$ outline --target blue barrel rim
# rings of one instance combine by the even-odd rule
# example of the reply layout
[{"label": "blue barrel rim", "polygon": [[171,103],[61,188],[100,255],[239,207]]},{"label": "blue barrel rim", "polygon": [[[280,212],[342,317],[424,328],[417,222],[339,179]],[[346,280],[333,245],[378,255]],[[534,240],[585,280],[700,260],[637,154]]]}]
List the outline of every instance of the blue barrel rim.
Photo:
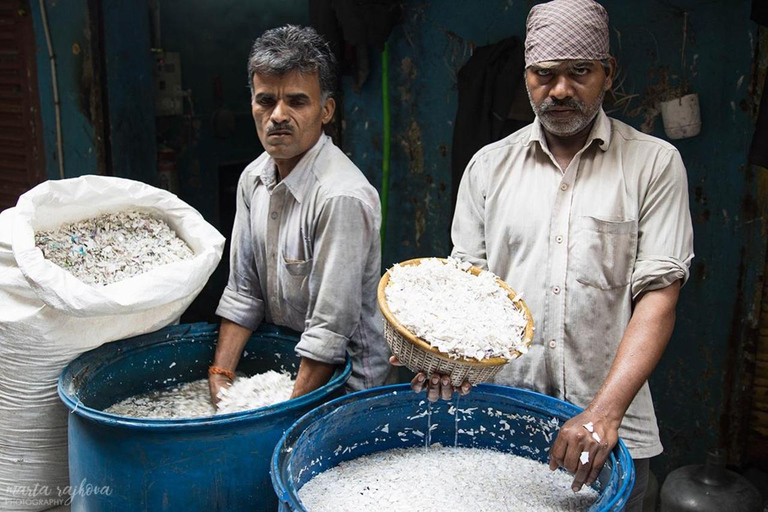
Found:
[{"label": "blue barrel rim", "polygon": [[[331,380],[323,386],[299,397],[268,406],[250,410],[196,418],[169,419],[153,418],[135,418],[108,413],[85,405],[78,398],[74,399],[65,390],[69,380],[75,380],[77,373],[69,378],[72,368],[79,366],[94,352],[108,345],[107,343],[82,354],[70,362],[59,375],[57,386],[58,395],[71,414],[75,414],[106,426],[141,429],[162,429],[166,431],[174,429],[189,429],[202,428],[214,425],[243,421],[258,420],[274,414],[298,409],[316,401],[323,396],[331,394],[344,386],[351,372],[351,360],[347,354],[344,367],[337,370]],[[133,353],[144,350],[149,346],[160,346],[164,344],[176,343],[186,336],[201,335],[210,335],[218,330],[218,324],[201,323],[165,327],[155,332],[133,337],[151,336],[162,330],[168,330],[166,339],[140,344],[124,350],[119,354],[121,358]],[[261,334],[269,337],[284,338],[293,331],[277,326],[263,325],[253,334]]]},{"label": "blue barrel rim", "polygon": [[[340,406],[358,399],[395,395],[401,392],[413,393],[408,383],[376,387],[354,392],[325,403],[311,410],[300,418],[282,435],[273,452],[270,470],[270,478],[279,500],[286,503],[295,510],[302,512],[308,512],[294,496],[298,497],[298,491],[292,482],[284,482],[279,465],[284,446],[287,440],[295,435],[300,435],[308,426]],[[544,410],[498,391],[512,389],[524,396],[536,397],[537,401],[543,397],[551,401],[564,411],[572,411],[572,416],[584,411],[580,407],[560,399],[525,389],[493,384],[479,384],[473,389],[493,395],[499,395],[538,412],[552,414],[550,410]],[[622,495],[634,486],[636,476],[634,464],[626,464],[633,459],[623,440],[619,439],[609,455],[614,461],[611,472],[615,472],[617,463],[628,470],[628,476],[620,483],[615,496],[605,504],[611,510],[624,504],[620,500],[627,498]]]}]

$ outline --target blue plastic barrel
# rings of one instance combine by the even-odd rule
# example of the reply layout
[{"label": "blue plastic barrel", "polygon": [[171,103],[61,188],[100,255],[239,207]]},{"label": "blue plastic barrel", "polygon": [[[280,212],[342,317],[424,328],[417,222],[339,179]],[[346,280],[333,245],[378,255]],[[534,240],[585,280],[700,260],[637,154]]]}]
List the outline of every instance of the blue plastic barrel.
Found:
[{"label": "blue plastic barrel", "polygon": [[[272,483],[279,498],[281,511],[305,511],[298,496],[298,490],[315,475],[346,460],[393,448],[424,446],[428,420],[425,414],[427,403],[423,394],[415,395],[406,383],[352,393],[321,406],[302,417],[288,430],[277,445],[272,460]],[[459,398],[458,434],[456,419],[453,413],[457,399],[433,403],[431,414],[431,443],[455,446],[493,449],[548,463],[548,450],[562,424],[581,410],[576,406],[539,393],[504,386],[478,385],[469,395]],[[618,511],[623,509],[634,483],[635,473],[632,460],[623,442],[619,441],[594,486],[600,495],[589,511]]]},{"label": "blue plastic barrel", "polygon": [[[102,412],[110,405],[136,394],[206,377],[217,339],[217,326],[209,324],[189,324],[170,327],[149,334],[107,344],[80,356],[66,367],[59,379],[58,390],[61,399],[69,409],[69,467],[72,492],[72,511],[102,512],[151,511],[237,511],[274,510],[278,507],[269,476],[270,459],[277,442],[292,423],[319,404],[343,394],[343,387],[351,371],[351,362],[336,372],[329,384],[302,397],[256,410],[196,419],[146,419],[123,417]],[[275,326],[262,326],[249,341],[238,369],[250,375],[270,370],[297,372],[299,360],[294,351],[298,334]]]}]

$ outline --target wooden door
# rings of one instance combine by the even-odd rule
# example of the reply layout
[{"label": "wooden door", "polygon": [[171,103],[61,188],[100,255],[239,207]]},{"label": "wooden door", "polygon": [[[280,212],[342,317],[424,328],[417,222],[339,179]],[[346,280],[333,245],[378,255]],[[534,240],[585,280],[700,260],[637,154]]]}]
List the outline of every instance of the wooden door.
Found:
[{"label": "wooden door", "polygon": [[29,0],[0,0],[0,210],[14,206],[20,195],[45,179],[41,123],[35,55],[35,42]]}]

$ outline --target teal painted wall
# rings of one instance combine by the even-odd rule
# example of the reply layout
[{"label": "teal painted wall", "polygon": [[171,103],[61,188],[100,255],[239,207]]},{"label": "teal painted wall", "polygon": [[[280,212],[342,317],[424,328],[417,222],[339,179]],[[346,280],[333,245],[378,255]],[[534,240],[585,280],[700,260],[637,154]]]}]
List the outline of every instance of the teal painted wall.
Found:
[{"label": "teal painted wall", "polygon": [[[50,34],[56,60],[58,85],[61,109],[62,135],[64,152],[65,178],[98,173],[98,156],[93,145],[94,131],[81,90],[86,55],[85,51],[88,47],[88,12],[86,0],[72,0],[65,2],[45,0]],[[59,175],[56,144],[54,101],[50,60],[38,2],[30,2],[35,32],[38,85],[43,126],[45,166],[48,179],[57,179]]]},{"label": "teal painted wall", "polygon": [[[115,0],[103,3],[103,45],[99,45],[99,26],[91,20],[88,0],[44,1],[57,70],[57,78],[61,109],[62,139],[65,179],[88,174],[109,174],[154,183],[156,166],[154,102],[149,16],[146,2],[133,0]],[[45,165],[48,178],[59,179],[59,168],[57,156],[54,101],[50,63],[39,3],[31,2],[37,49],[38,84],[43,126]],[[95,43],[104,53],[103,60],[91,50]],[[102,121],[108,123],[107,134],[99,126]],[[105,84],[109,94],[102,96]]]},{"label": "teal painted wall", "polygon": [[156,165],[156,140],[153,67],[154,63],[150,41],[150,16],[146,3],[133,0],[109,0],[102,2],[104,45],[103,43],[108,121],[110,169],[113,175],[145,182],[153,185],[157,182]]}]

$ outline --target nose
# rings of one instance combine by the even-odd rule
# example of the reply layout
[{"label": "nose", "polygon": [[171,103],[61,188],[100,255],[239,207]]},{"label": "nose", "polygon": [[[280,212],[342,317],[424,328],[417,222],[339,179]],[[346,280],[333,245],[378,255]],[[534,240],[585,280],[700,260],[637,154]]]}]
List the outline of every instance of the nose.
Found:
[{"label": "nose", "polygon": [[570,80],[567,76],[559,75],[555,77],[555,82],[550,90],[549,96],[561,100],[574,96],[574,91]]},{"label": "nose", "polygon": [[272,122],[275,124],[279,124],[284,122],[289,119],[288,114],[288,110],[284,102],[281,100],[278,101],[273,109],[270,117]]}]

